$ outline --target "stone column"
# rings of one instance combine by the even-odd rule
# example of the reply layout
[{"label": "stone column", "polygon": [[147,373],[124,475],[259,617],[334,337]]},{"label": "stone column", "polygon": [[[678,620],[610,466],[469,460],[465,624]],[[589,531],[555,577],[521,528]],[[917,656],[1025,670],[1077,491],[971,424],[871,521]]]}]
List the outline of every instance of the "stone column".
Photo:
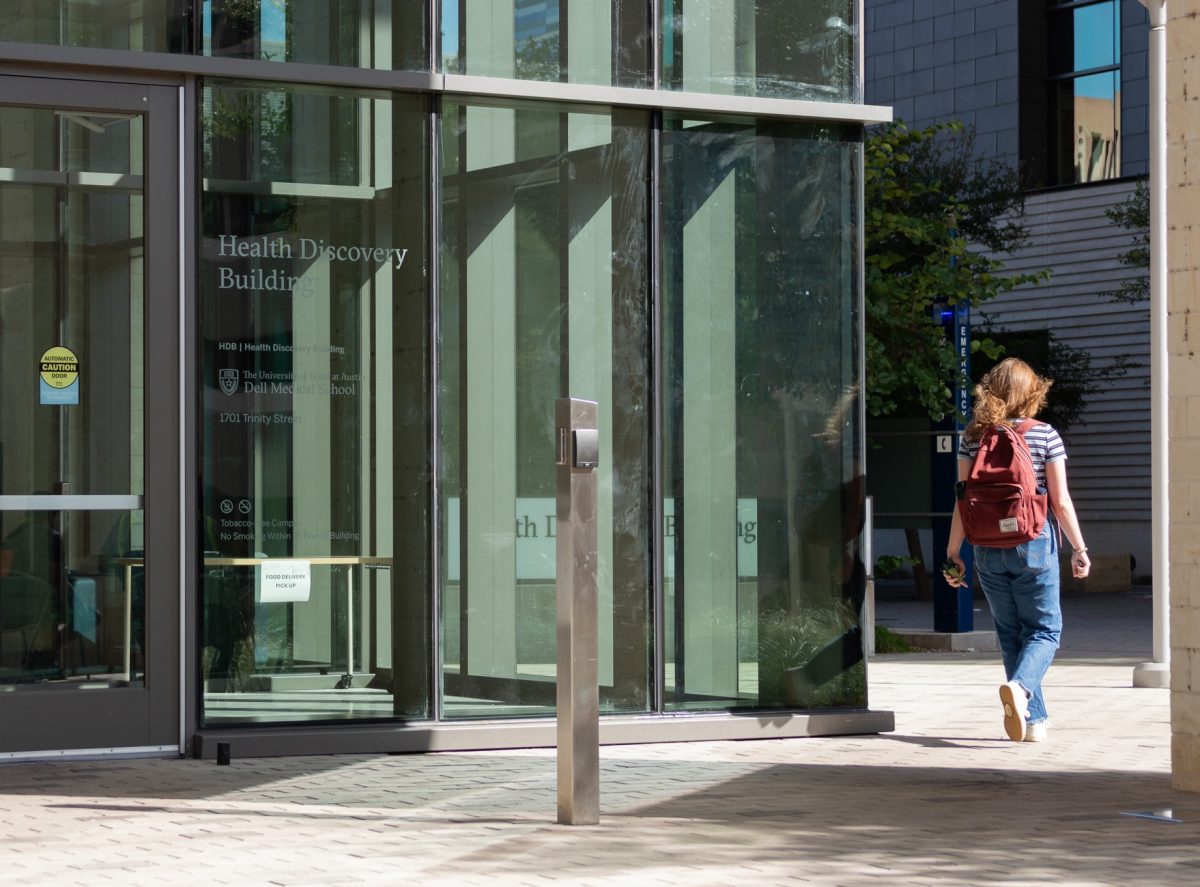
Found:
[{"label": "stone column", "polygon": [[1200,272],[1200,95],[1195,88],[1200,71],[1200,21],[1190,4],[1173,3],[1168,6],[1167,38],[1168,248],[1168,288],[1169,468],[1171,480],[1169,545],[1172,596],[1171,609],[1172,774],[1174,788],[1200,792],[1200,347]]}]

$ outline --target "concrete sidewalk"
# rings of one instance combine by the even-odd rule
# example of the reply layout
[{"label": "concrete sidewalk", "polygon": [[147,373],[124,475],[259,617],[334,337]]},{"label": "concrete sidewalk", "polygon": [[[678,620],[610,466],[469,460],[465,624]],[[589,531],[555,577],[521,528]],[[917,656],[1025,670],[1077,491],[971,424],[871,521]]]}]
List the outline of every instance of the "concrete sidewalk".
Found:
[{"label": "concrete sidewalk", "polygon": [[[1130,688],[1131,667],[1146,656],[1120,626],[1095,621],[1093,633],[1114,632],[1115,650],[1067,650],[1046,681],[1053,726],[1048,744],[1013,744],[1004,739],[996,687],[1002,676],[995,654],[930,654],[881,657],[871,663],[872,707],[896,711],[897,732],[880,736],[612,747],[602,750],[602,822],[593,828],[556,826],[554,752],[542,750],[394,757],[321,757],[235,761],[228,768],[186,759],[9,765],[0,767],[0,884],[550,884],[793,884],[860,885],[941,884],[1195,885],[1200,879],[1200,796],[1175,792],[1169,786],[1168,692]],[[1093,605],[1148,618],[1148,601],[1121,595]],[[1171,808],[1182,822],[1151,821],[1120,814]],[[1087,613],[1075,617],[1080,642],[1087,641]]]},{"label": "concrete sidewalk", "polygon": [[[1083,594],[1070,594],[1062,596],[1063,630],[1059,659],[1083,656],[1090,658],[1132,658],[1139,662],[1152,657],[1152,593],[1149,587],[1139,586],[1125,593]],[[929,601],[905,600],[881,600],[876,603],[876,623],[897,631],[912,630],[931,630],[933,626],[933,603]],[[981,593],[977,593],[973,605],[975,631],[994,632],[989,607]]]}]

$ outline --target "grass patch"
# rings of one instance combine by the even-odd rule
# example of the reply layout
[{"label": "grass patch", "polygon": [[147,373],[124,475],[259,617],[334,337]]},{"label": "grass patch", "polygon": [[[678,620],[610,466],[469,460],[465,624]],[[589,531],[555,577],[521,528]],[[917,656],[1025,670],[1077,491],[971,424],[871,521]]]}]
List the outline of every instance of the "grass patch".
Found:
[{"label": "grass patch", "polygon": [[902,638],[886,626],[875,625],[875,651],[880,654],[917,652],[915,648],[911,646]]}]

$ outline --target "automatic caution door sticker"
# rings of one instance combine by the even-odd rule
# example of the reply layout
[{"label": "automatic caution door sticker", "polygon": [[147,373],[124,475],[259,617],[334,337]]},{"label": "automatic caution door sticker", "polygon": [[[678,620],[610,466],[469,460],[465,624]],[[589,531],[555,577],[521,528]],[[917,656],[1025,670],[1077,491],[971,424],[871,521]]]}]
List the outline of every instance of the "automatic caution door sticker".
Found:
[{"label": "automatic caution door sticker", "polygon": [[73,351],[63,346],[55,346],[44,352],[40,360],[40,404],[79,405],[80,377],[79,360]]}]

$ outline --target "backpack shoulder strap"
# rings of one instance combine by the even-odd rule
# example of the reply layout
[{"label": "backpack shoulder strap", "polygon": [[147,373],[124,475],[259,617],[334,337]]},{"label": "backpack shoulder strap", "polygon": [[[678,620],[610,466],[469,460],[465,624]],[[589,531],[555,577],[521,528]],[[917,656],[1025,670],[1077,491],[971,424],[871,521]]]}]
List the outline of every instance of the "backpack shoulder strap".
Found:
[{"label": "backpack shoulder strap", "polygon": [[[1023,443],[1026,432],[1040,423],[1035,419],[1027,418],[1013,428],[1019,435]],[[1062,547],[1063,532],[1061,527],[1054,512],[1051,499],[1051,504],[1048,515],[1048,519],[1052,521],[1056,529],[1058,537],[1059,548]]]}]

